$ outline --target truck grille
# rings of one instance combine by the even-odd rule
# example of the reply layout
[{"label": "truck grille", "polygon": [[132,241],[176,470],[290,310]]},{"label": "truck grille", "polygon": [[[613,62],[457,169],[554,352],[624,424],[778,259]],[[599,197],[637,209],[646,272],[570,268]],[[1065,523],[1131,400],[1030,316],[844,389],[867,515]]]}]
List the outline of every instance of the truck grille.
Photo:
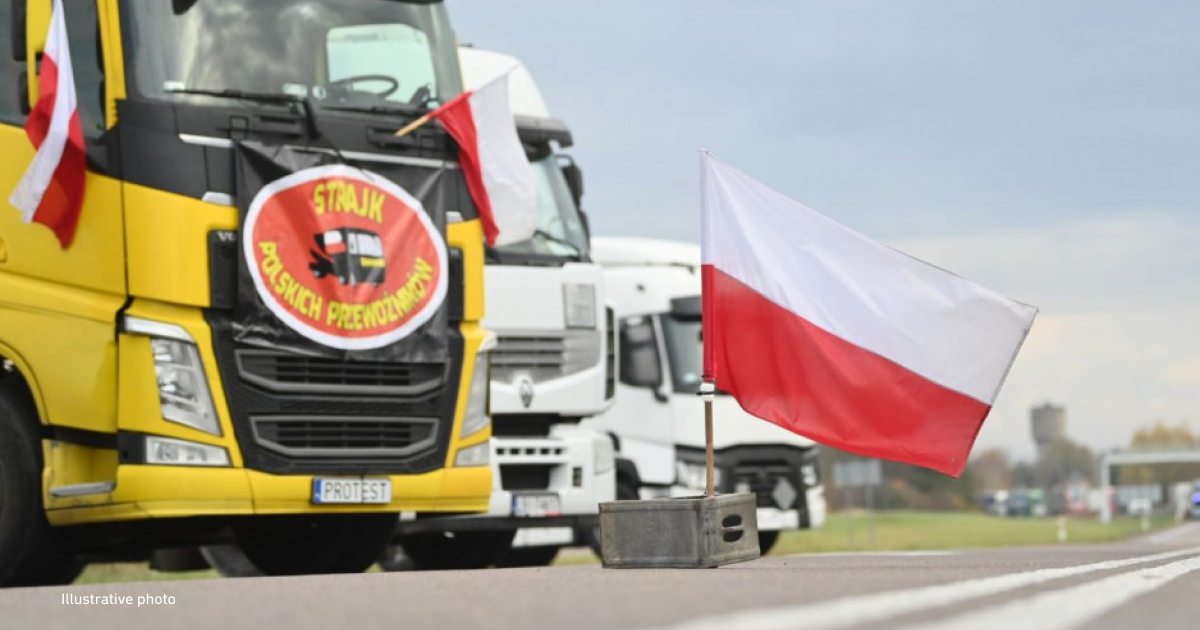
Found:
[{"label": "truck grille", "polygon": [[[784,509],[793,507],[795,503],[795,490],[804,486],[797,485],[794,468],[781,463],[744,463],[733,468],[733,483],[735,492],[753,492],[756,496],[756,504],[761,507],[777,507]],[[791,496],[792,500],[785,505],[779,505],[778,495],[785,497]],[[783,492],[787,486],[789,491]]]},{"label": "truck grille", "polygon": [[527,464],[512,464],[510,465],[500,465],[501,485],[504,490],[547,490],[550,486],[551,472],[555,465]]},{"label": "truck grille", "polygon": [[282,392],[345,393],[375,395],[414,396],[429,392],[439,387],[446,379],[446,365],[431,363],[346,362],[325,358],[263,350],[240,349],[235,352],[239,372],[245,380],[271,391]]},{"label": "truck grille", "polygon": [[563,333],[539,334],[513,332],[499,335],[497,347],[491,352],[492,379],[509,382],[518,374],[526,374],[536,382],[551,380],[579,372],[597,364],[600,358],[600,339],[597,331],[567,331]]},{"label": "truck grille", "polygon": [[255,441],[264,448],[290,457],[307,458],[371,458],[408,455],[431,446],[435,439],[438,421],[434,418],[383,418],[373,417],[355,418],[290,416],[286,417],[251,417]]}]

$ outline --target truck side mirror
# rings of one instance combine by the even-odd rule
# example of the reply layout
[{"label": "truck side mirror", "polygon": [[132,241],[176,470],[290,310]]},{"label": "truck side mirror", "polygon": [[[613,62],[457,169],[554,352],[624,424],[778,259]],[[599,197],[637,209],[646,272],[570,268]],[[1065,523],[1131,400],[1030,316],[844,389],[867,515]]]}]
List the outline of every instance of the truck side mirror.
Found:
[{"label": "truck side mirror", "polygon": [[582,198],[584,194],[584,180],[582,171],[571,156],[559,156],[562,172],[577,207],[582,206]]},{"label": "truck side mirror", "polygon": [[651,320],[646,318],[638,318],[634,322],[621,324],[620,355],[620,380],[627,385],[650,388],[657,393],[662,381],[661,364]]}]

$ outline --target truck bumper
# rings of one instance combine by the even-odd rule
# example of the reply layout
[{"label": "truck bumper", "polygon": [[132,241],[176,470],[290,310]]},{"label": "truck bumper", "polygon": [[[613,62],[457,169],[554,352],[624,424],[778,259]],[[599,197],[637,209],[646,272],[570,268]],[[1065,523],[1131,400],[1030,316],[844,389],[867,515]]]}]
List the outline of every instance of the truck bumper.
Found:
[{"label": "truck bumper", "polygon": [[47,509],[47,517],[52,526],[142,519],[280,514],[338,514],[418,511],[425,512],[480,512],[488,508],[488,495],[478,496],[477,489],[486,486],[490,471],[487,467],[448,468],[417,475],[367,475],[391,478],[393,495],[391,503],[374,505],[314,505],[311,501],[314,475],[273,475],[251,470],[232,468],[193,468],[166,466],[135,465],[119,467],[116,486],[101,504]]},{"label": "truck bumper", "polygon": [[[555,425],[547,438],[492,438],[493,484],[487,515],[458,516],[441,518],[416,518],[416,514],[404,514],[397,528],[397,535],[442,531],[519,530],[514,546],[534,546],[554,544],[569,544],[575,539],[574,530],[598,526],[598,503],[615,499],[615,468],[610,451],[597,453],[598,441],[609,439],[590,430],[571,425]],[[523,494],[554,495],[560,500],[561,512],[544,516],[525,516],[514,513],[516,498]],[[530,480],[520,475],[534,469],[545,483],[527,486]]]}]

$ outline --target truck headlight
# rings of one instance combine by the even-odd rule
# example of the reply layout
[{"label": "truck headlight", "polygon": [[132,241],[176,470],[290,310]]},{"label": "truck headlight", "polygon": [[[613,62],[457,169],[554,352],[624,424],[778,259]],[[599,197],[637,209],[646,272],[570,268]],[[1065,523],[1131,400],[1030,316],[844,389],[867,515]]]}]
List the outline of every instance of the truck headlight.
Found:
[{"label": "truck headlight", "polygon": [[[695,489],[702,489],[707,486],[706,465],[702,463],[698,464],[693,462],[682,460],[677,460],[676,465],[676,469],[677,483],[688,488]],[[721,484],[721,470],[717,467],[714,471],[714,484],[719,487]]]},{"label": "truck headlight", "polygon": [[455,463],[456,467],[470,467],[485,466],[490,463],[490,441],[486,441],[480,444],[460,449],[456,456]]},{"label": "truck headlight", "polygon": [[565,284],[564,289],[564,318],[568,328],[583,328],[592,329],[596,328],[596,297],[595,284]]},{"label": "truck headlight", "polygon": [[469,391],[468,399],[460,432],[460,438],[466,438],[487,428],[490,424],[489,406],[490,384],[490,352],[481,352],[477,354]]},{"label": "truck headlight", "polygon": [[602,474],[607,472],[613,468],[615,464],[615,459],[613,443],[611,438],[607,435],[597,435],[594,441],[594,470],[595,474]]},{"label": "truck headlight", "polygon": [[145,460],[147,464],[160,465],[227,467],[231,465],[226,449],[214,446],[181,440],[147,435],[145,445]]},{"label": "truck headlight", "polygon": [[190,335],[182,327],[128,316],[125,319],[125,332],[150,336],[162,416],[165,420],[191,427],[210,434],[220,436],[221,430],[214,408],[205,373],[198,349]]}]

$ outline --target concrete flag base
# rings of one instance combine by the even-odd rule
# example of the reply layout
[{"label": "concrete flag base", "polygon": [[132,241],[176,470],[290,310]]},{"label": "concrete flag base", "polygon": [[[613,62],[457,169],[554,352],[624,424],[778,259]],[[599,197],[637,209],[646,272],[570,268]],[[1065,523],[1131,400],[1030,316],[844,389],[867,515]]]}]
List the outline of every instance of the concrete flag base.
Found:
[{"label": "concrete flag base", "polygon": [[600,531],[603,567],[608,568],[707,568],[755,559],[760,556],[756,518],[756,496],[749,493],[714,496],[607,502],[599,505]]}]

